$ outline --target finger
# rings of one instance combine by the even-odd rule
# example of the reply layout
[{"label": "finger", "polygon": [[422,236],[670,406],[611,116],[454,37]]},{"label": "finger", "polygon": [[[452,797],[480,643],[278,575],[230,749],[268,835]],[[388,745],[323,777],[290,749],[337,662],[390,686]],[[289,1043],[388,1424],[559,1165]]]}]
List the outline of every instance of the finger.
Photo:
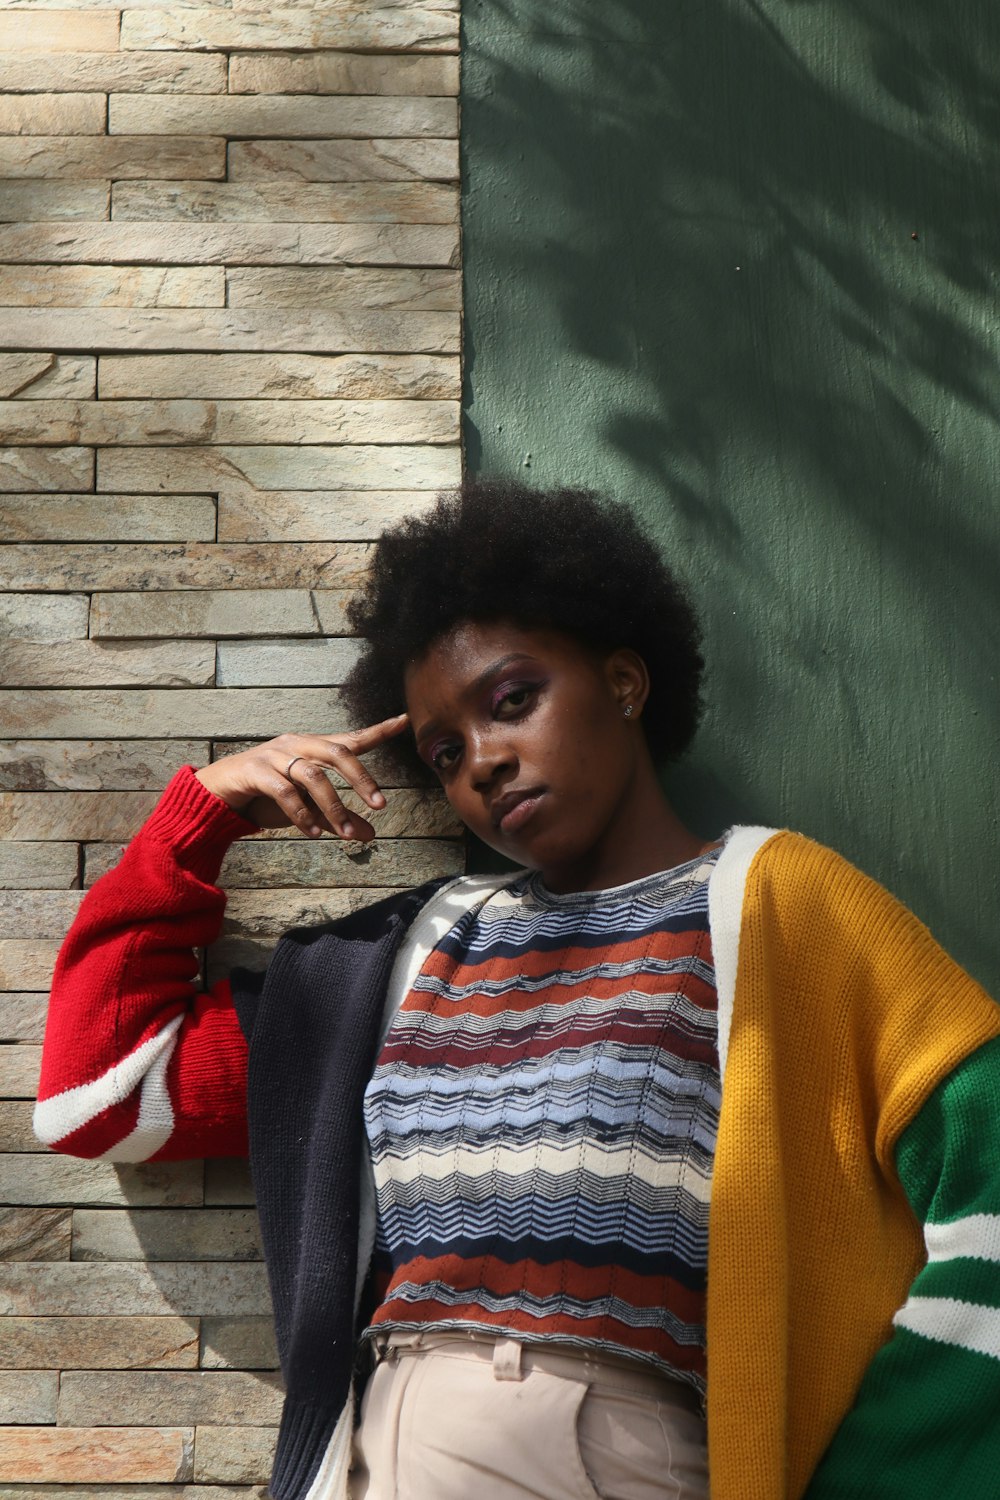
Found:
[{"label": "finger", "polygon": [[298,756],[287,772],[289,779],[301,792],[304,803],[313,807],[328,830],[346,839],[358,839],[367,842],[375,837],[375,830],[365,818],[347,808],[331,783],[322,766]]},{"label": "finger", "polygon": [[339,776],[344,780],[373,808],[380,809],[386,805],[386,798],[368,769],[346,745],[336,744],[327,747],[330,764]]},{"label": "finger", "polygon": [[405,712],[373,725],[342,735],[330,736],[331,742],[348,746],[351,750],[360,753],[373,748],[402,733],[409,726],[409,717]]},{"label": "finger", "polygon": [[323,830],[323,818],[316,808],[305,800],[295,785],[277,769],[273,768],[269,774],[261,777],[259,784],[261,797],[251,804],[251,811],[258,800],[264,804],[261,810],[263,815],[254,819],[262,826],[275,826],[273,818],[267,815],[266,804],[268,800],[284,814],[284,819],[302,832],[314,837],[319,837]]},{"label": "finger", "polygon": [[[273,829],[288,826],[291,820],[272,796],[263,794],[256,797],[242,809],[245,816],[259,827],[265,829]],[[313,826],[307,828],[301,820],[295,820],[300,831],[316,838],[325,831],[333,834],[333,829],[328,827],[318,810],[313,810]]]}]

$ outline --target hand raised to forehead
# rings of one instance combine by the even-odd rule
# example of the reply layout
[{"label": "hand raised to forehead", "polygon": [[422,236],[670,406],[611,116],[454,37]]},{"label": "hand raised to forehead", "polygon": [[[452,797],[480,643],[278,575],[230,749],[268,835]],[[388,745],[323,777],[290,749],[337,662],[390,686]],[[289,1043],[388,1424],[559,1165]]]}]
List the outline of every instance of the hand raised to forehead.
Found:
[{"label": "hand raised to forehead", "polygon": [[347,808],[328,774],[332,771],[344,780],[374,811],[386,806],[386,798],[359,757],[398,735],[409,725],[407,715],[401,714],[374,725],[337,735],[283,734],[251,749],[224,757],[196,773],[203,786],[261,827],[294,826],[309,837],[320,837],[325,830],[344,839],[373,840],[376,831],[365,818]]}]

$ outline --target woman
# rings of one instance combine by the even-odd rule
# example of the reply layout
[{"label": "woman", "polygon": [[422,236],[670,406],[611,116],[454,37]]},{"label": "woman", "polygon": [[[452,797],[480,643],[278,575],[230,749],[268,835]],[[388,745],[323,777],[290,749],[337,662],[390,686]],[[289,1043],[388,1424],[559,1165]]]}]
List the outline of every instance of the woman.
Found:
[{"label": "woman", "polygon": [[[57,1149],[124,1160],[251,1152],[287,1395],[271,1487],[280,1499],[432,1500],[705,1497],[721,1500],[992,1495],[997,1464],[1000,1028],[997,1008],[891,897],[832,853],[795,834],[747,828],[709,845],[682,825],[660,788],[655,761],[683,753],[697,727],[701,657],[691,608],[628,512],[582,494],[475,484],[383,537],[351,621],[369,643],[344,692],[363,729],[349,735],[289,735],[176,778],[121,862],[90,892],[60,954],[35,1129]],[[264,823],[370,841],[373,827],[327,780],[335,770],[373,812],[386,804],[363,758],[385,746],[436,778],[467,827],[525,869],[515,875],[433,883],[323,927],[288,934],[263,976],[242,972],[198,996],[192,951],[217,935],[225,899],[214,883],[227,846]],[[354,1368],[374,1370],[352,1440]]]}]

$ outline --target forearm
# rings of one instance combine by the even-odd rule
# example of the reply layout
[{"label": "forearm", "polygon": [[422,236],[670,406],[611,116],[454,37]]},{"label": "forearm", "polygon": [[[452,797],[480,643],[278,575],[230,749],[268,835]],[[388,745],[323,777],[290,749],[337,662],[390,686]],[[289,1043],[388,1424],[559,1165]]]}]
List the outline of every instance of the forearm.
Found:
[{"label": "forearm", "polygon": [[45,1143],[73,1154],[127,1160],[241,1150],[244,1139],[246,1050],[224,981],[208,993],[199,993],[196,950],[215,940],[221,924],[226,899],[215,883],[224,854],[235,838],[253,831],[253,826],[209,793],[189,771],[179,773],[116,867],[90,890],[61,950],[55,972],[43,1053],[36,1130]]}]

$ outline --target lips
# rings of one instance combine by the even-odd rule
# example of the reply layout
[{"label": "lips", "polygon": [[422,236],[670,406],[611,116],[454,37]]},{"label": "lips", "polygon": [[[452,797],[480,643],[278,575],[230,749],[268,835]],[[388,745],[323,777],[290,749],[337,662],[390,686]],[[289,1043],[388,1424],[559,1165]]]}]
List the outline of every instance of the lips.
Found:
[{"label": "lips", "polygon": [[490,809],[492,823],[504,833],[511,833],[523,826],[533,814],[544,792],[542,788],[530,788],[526,789],[511,789],[493,802]]}]

